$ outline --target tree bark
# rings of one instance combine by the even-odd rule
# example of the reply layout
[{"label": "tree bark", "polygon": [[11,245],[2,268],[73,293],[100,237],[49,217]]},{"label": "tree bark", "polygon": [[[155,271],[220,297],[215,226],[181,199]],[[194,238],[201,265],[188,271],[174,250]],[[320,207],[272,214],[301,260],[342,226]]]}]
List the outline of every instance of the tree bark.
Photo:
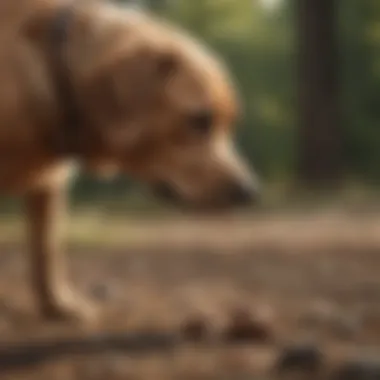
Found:
[{"label": "tree bark", "polygon": [[298,164],[298,178],[305,185],[320,185],[337,184],[342,179],[343,171],[342,148],[342,137],[340,125],[339,98],[338,58],[337,37],[337,0],[296,0],[297,6],[298,76],[299,115],[298,126],[299,137]]}]

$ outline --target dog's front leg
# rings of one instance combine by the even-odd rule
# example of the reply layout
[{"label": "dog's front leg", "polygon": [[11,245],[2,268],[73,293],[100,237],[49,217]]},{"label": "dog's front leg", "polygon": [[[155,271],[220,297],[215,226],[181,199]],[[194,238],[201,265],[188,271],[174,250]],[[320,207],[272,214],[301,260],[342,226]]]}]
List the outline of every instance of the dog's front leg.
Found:
[{"label": "dog's front leg", "polygon": [[88,317],[93,314],[92,308],[83,301],[78,299],[70,290],[68,286],[66,273],[67,267],[61,251],[62,237],[62,224],[64,220],[66,205],[66,194],[65,189],[59,186],[33,190],[26,195],[26,205],[28,240],[31,270],[32,289],[36,297],[39,309],[43,317],[50,319],[69,320]]}]

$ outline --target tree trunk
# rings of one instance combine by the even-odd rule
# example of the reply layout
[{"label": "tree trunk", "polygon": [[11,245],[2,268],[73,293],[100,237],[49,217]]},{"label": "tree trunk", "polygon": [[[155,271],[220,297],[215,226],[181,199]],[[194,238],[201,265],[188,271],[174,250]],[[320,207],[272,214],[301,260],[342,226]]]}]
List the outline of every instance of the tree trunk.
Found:
[{"label": "tree trunk", "polygon": [[343,171],[342,150],[342,138],[340,124],[339,105],[338,60],[336,34],[337,21],[336,16],[337,0],[296,0],[297,4],[298,54],[299,135],[298,178],[305,185],[326,185],[338,183],[342,178]]}]

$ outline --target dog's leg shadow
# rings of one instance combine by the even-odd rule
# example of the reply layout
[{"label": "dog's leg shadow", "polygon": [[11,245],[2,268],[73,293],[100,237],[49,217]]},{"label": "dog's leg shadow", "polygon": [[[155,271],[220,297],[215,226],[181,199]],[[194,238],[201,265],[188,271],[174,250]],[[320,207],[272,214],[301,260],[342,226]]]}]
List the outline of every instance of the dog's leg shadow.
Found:
[{"label": "dog's leg shadow", "polygon": [[142,355],[157,352],[163,353],[170,352],[176,348],[181,342],[180,338],[175,334],[162,332],[147,332],[129,333],[100,333],[84,337],[76,338],[59,339],[55,338],[37,340],[30,342],[4,343],[0,345],[0,374],[6,372],[25,368],[26,367],[45,363],[50,361],[75,355],[82,355],[99,354],[111,352],[122,352],[132,355]]}]

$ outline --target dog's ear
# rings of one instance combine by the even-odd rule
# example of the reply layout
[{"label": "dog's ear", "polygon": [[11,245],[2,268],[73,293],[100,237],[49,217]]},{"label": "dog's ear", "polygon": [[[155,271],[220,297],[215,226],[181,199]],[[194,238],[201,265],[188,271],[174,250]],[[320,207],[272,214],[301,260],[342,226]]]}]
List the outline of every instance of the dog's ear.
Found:
[{"label": "dog's ear", "polygon": [[160,80],[167,81],[171,79],[177,72],[179,68],[179,58],[174,52],[168,51],[158,52],[154,63],[156,66],[156,74]]},{"label": "dog's ear", "polygon": [[111,121],[120,116],[121,112],[125,112],[125,102],[122,101],[123,86],[126,86],[123,76],[127,74],[122,69],[125,63],[121,60],[118,61],[102,65],[95,70],[89,77],[85,79],[82,89],[83,93],[80,97],[85,103],[85,107],[89,109],[89,114],[101,121]]},{"label": "dog's ear", "polygon": [[137,86],[142,92],[146,91],[145,86],[148,86],[149,91],[154,91],[156,85],[160,89],[168,81],[178,72],[180,66],[179,62],[179,58],[175,52],[164,48],[163,49],[157,48],[146,49],[142,48],[141,50],[137,51],[131,59],[127,59],[123,65],[122,63],[121,71],[130,75],[131,80],[135,82]]},{"label": "dog's ear", "polygon": [[91,104],[91,108],[96,109],[100,112],[104,112],[109,117],[116,117],[122,113],[133,113],[139,106],[143,106],[149,98],[155,95],[156,91],[162,91],[163,86],[175,75],[179,67],[179,60],[177,56],[170,51],[162,51],[143,50],[130,54],[122,54],[117,57],[101,65],[96,71],[87,81],[83,98],[87,100]]}]

